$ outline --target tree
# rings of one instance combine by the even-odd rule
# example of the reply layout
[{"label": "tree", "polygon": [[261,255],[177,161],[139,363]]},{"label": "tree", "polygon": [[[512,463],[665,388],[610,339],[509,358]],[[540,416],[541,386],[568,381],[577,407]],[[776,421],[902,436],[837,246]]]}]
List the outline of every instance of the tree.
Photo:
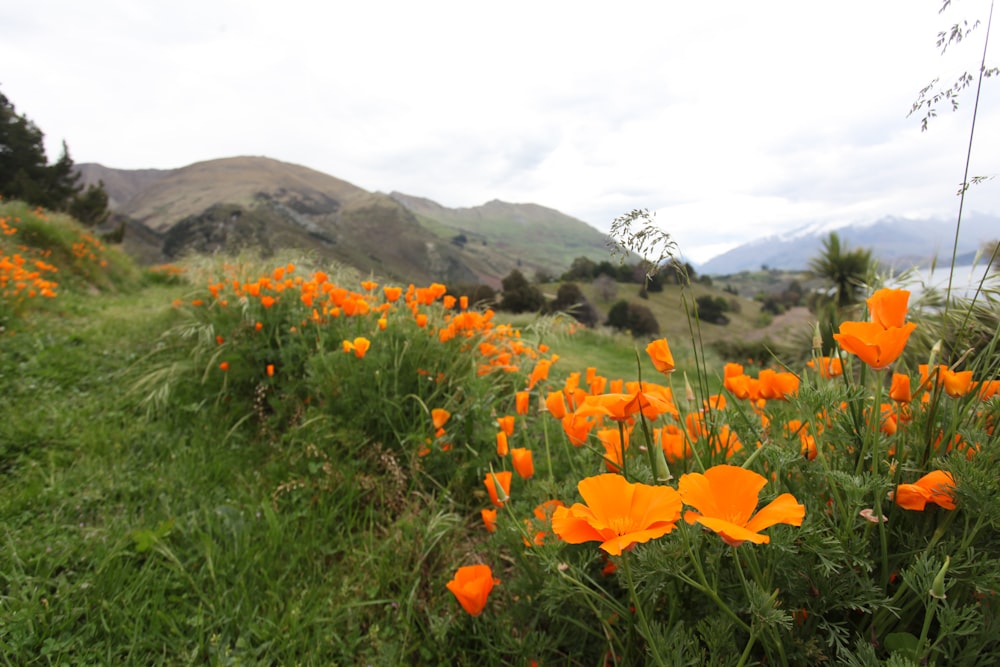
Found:
[{"label": "tree", "polygon": [[540,290],[535,286],[529,283],[522,273],[515,269],[502,280],[502,294],[499,306],[501,310],[514,313],[527,312],[537,312],[544,306],[545,300]]},{"label": "tree", "polygon": [[595,276],[596,263],[592,260],[584,256],[579,256],[573,260],[569,269],[563,276],[563,280],[589,280]]},{"label": "tree", "polygon": [[0,92],[0,194],[6,199],[20,199],[32,205],[73,214],[77,212],[85,216],[79,220],[87,225],[99,225],[108,219],[107,195],[102,186],[90,186],[85,192],[79,184],[80,177],[70,156],[68,146],[63,141],[61,157],[54,163],[48,164],[43,142],[44,134],[30,119],[16,111],[15,106]]},{"label": "tree", "polygon": [[839,309],[858,303],[865,289],[865,283],[871,264],[871,251],[862,249],[850,250],[841,244],[840,238],[836,232],[830,232],[829,236],[822,241],[823,247],[821,254],[809,261],[809,269],[814,276],[827,280],[835,290],[835,304]]}]

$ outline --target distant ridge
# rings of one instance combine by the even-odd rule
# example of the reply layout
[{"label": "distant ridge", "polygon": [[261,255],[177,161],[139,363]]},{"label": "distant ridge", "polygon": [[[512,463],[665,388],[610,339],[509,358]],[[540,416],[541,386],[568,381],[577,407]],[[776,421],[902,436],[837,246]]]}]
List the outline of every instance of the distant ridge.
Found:
[{"label": "distant ridge", "polygon": [[[806,225],[784,234],[765,237],[741,245],[711,259],[698,267],[700,273],[711,275],[724,275],[759,269],[763,266],[784,270],[805,270],[808,266],[809,260],[821,251],[823,240],[834,230],[849,248],[871,248],[873,257],[883,266],[899,269],[928,266],[936,258],[938,262],[950,260],[954,238],[955,222],[932,219],[911,219],[888,216],[868,223],[847,225],[834,228],[828,225]],[[1000,217],[980,214],[972,214],[963,219],[958,248],[961,263],[969,263],[985,242],[1000,237]]]},{"label": "distant ridge", "polygon": [[260,156],[244,156],[205,161],[174,170],[119,170],[96,164],[77,165],[84,184],[104,182],[114,214],[127,223],[126,250],[147,263],[171,261],[187,253],[213,253],[255,248],[267,255],[284,248],[298,249],[383,277],[414,282],[483,283],[499,288],[500,280],[516,268],[530,278],[541,271],[557,277],[580,255],[598,261],[607,258],[606,236],[586,223],[543,206],[492,201],[478,207],[450,209],[425,198],[399,193],[374,193],[313,169]]}]

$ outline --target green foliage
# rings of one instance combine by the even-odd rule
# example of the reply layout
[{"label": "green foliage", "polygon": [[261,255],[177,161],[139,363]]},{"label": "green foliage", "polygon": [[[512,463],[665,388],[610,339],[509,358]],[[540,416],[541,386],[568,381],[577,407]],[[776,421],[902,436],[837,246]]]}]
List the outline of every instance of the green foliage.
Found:
[{"label": "green foliage", "polygon": [[528,281],[519,270],[515,269],[502,280],[501,298],[498,305],[499,309],[510,313],[538,312],[545,306],[545,299],[538,287],[528,282]]},{"label": "green foliage", "polygon": [[729,320],[724,314],[730,310],[729,301],[722,297],[714,297],[707,295],[703,295],[696,298],[696,315],[700,321],[721,325],[728,324]]},{"label": "green foliage", "polygon": [[12,102],[0,92],[0,144],[3,148],[0,164],[0,196],[8,200],[22,200],[32,205],[81,216],[77,220],[90,227],[104,222],[108,217],[107,196],[102,187],[89,187],[86,191],[78,184],[79,178],[65,142],[59,159],[50,166],[45,151],[42,131],[23,114],[18,114]]},{"label": "green foliage", "polygon": [[813,274],[827,281],[834,288],[833,302],[837,308],[844,308],[857,303],[865,288],[866,281],[872,264],[871,251],[862,249],[849,250],[841,244],[839,236],[836,232],[830,232],[829,236],[823,240],[823,248],[821,254],[810,260],[809,267]]},{"label": "green foliage", "polygon": [[613,305],[608,313],[606,324],[621,331],[628,331],[635,337],[651,336],[659,333],[659,325],[651,310],[647,307],[640,304],[631,303],[621,299]]},{"label": "green foliage", "polygon": [[583,325],[590,327],[595,326],[598,322],[598,317],[596,311],[583,294],[577,283],[568,282],[560,285],[557,291],[556,298],[548,304],[548,311],[553,313],[560,312],[566,312]]}]

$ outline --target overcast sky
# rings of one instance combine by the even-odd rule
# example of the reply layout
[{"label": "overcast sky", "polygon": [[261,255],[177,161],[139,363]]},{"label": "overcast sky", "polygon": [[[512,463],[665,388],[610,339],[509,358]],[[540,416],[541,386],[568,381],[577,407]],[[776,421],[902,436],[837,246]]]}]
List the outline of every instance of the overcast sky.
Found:
[{"label": "overcast sky", "polygon": [[[95,162],[114,168],[174,168],[221,156],[262,155],[320,170],[372,191],[402,191],[453,207],[476,206],[492,199],[549,206],[606,230],[614,216],[648,207],[689,257],[699,262],[740,242],[814,222],[866,221],[886,215],[955,218],[975,91],[967,91],[956,114],[945,106],[923,134],[917,117],[906,118],[919,90],[937,76],[949,84],[961,71],[978,71],[990,0],[957,0],[941,15],[942,0],[627,2],[499,2],[172,0],[33,0],[0,4],[0,90],[45,132],[50,160],[57,158],[64,139],[76,163]],[[983,84],[971,175],[992,176],[1000,171],[1000,79]],[[1000,214],[1000,178],[974,187],[965,204],[970,210]],[[983,25],[960,45],[942,55],[935,45],[937,32],[979,18]]]}]

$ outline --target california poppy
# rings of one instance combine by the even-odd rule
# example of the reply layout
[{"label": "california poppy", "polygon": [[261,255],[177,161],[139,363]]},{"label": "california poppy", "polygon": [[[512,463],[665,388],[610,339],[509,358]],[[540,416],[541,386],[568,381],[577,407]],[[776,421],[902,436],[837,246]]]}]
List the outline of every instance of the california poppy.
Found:
[{"label": "california poppy", "polygon": [[865,363],[874,369],[879,370],[886,368],[898,358],[905,347],[911,333],[916,328],[916,324],[911,322],[899,327],[884,328],[877,322],[848,322],[841,323],[839,332],[833,336],[844,350],[857,356]]},{"label": "california poppy", "polygon": [[941,370],[939,377],[939,381],[943,386],[945,391],[949,396],[955,398],[968,394],[972,387],[973,373],[971,370],[967,371],[953,371],[946,368]]},{"label": "california poppy", "polygon": [[447,409],[436,408],[431,410],[433,424],[436,429],[441,429],[450,418],[451,414]]},{"label": "california poppy", "polygon": [[951,511],[956,508],[954,495],[955,483],[953,476],[949,472],[937,470],[925,475],[912,484],[899,484],[895,492],[892,496],[896,503],[905,509],[923,511],[929,501]]},{"label": "california poppy", "polygon": [[508,436],[504,430],[499,430],[496,435],[497,451],[498,456],[502,457],[506,456],[509,452]]},{"label": "california poppy", "polygon": [[528,390],[533,389],[536,384],[540,381],[547,379],[552,362],[551,360],[545,359],[541,359],[536,364],[529,377]]},{"label": "california poppy", "polygon": [[657,371],[667,374],[675,371],[675,363],[667,341],[665,338],[652,341],[645,349]]},{"label": "california poppy", "polygon": [[515,470],[522,479],[526,479],[531,478],[534,474],[533,455],[531,450],[526,448],[514,448],[510,450],[512,464]]},{"label": "california poppy", "polygon": [[520,391],[515,393],[515,409],[518,415],[527,415],[529,408],[530,394],[526,391]]},{"label": "california poppy", "polygon": [[498,510],[494,508],[495,509],[485,509],[481,510],[481,516],[485,527],[488,532],[495,532],[496,528]]},{"label": "california poppy", "polygon": [[789,493],[782,494],[755,514],[759,493],[768,481],[765,477],[753,471],[731,465],[718,465],[706,470],[704,474],[692,473],[682,475],[678,485],[678,490],[683,502],[698,511],[686,511],[684,517],[689,524],[698,523],[719,534],[728,545],[737,546],[746,541],[760,544],[769,542],[769,537],[758,532],[778,523],[800,526],[805,514],[805,508]]},{"label": "california poppy", "polygon": [[760,398],[771,400],[787,400],[788,396],[796,394],[798,390],[800,382],[798,376],[792,373],[786,372],[779,372],[769,369],[763,369],[758,375],[758,387]]},{"label": "california poppy", "polygon": [[876,291],[866,300],[870,316],[870,321],[878,324],[885,329],[897,327],[903,327],[905,322],[910,292],[906,290],[884,288]]},{"label": "california poppy", "polygon": [[600,548],[612,555],[619,555],[632,545],[660,537],[673,530],[681,514],[681,497],[672,487],[629,483],[622,475],[608,473],[583,479],[578,484],[579,493],[586,504],[577,503],[570,507],[558,507],[552,515],[552,530],[566,542],[577,544],[589,541],[601,541]]},{"label": "california poppy", "polygon": [[473,616],[478,616],[484,609],[493,586],[500,583],[493,575],[491,568],[484,564],[459,567],[453,579],[446,584],[447,589],[452,592],[465,611]]},{"label": "california poppy", "polygon": [[497,423],[501,430],[508,436],[513,435],[515,424],[515,415],[505,415],[497,418]]},{"label": "california poppy", "polygon": [[546,408],[554,418],[562,420],[566,415],[566,405],[563,391],[552,391],[547,394],[545,401]]},{"label": "california poppy", "polygon": [[504,503],[509,497],[512,475],[511,471],[487,472],[484,483],[492,503],[497,507],[502,507]]},{"label": "california poppy", "polygon": [[[612,428],[599,429],[596,434],[598,438],[605,450],[605,466],[609,472],[621,472],[624,464],[624,456],[628,448],[630,433],[630,429],[625,428],[620,431],[617,427]],[[624,433],[624,442],[622,437]]]},{"label": "california poppy", "polygon": [[370,342],[367,338],[361,337],[357,337],[352,341],[344,340],[342,346],[345,353],[352,352],[358,359],[363,358],[370,347]]},{"label": "california poppy", "polygon": [[889,395],[892,400],[902,403],[909,403],[912,399],[912,395],[910,379],[908,375],[899,373],[893,373]]}]

